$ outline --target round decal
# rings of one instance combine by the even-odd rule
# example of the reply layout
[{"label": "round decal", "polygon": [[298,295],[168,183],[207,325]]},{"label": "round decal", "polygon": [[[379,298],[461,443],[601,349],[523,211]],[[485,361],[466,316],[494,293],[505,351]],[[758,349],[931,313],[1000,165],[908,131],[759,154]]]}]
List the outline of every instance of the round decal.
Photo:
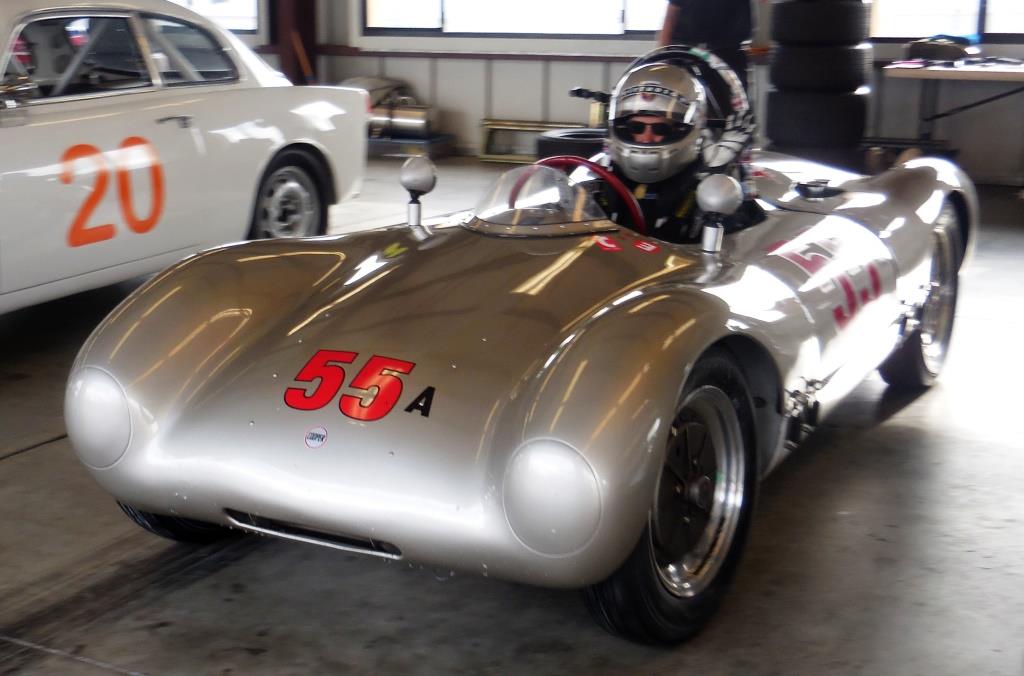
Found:
[{"label": "round decal", "polygon": [[312,449],[320,448],[326,443],[327,437],[327,430],[323,427],[316,427],[307,432],[304,439],[306,446]]}]

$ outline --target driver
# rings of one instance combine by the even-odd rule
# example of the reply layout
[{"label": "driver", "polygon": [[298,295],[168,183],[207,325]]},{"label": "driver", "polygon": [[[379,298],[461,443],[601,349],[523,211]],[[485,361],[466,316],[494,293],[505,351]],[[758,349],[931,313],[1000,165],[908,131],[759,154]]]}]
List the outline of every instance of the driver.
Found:
[{"label": "driver", "polygon": [[[688,68],[665,62],[643,64],[630,70],[616,84],[610,101],[608,146],[612,170],[635,195],[644,214],[648,233],[661,239],[679,243],[699,241],[701,224],[698,219],[695,194],[698,181],[709,173],[739,173],[736,159],[752,138],[753,126],[749,113],[729,116],[725,130],[715,142],[706,126],[709,107],[709,90]],[[598,199],[615,221],[626,213],[623,204],[611,191],[605,190]]]}]

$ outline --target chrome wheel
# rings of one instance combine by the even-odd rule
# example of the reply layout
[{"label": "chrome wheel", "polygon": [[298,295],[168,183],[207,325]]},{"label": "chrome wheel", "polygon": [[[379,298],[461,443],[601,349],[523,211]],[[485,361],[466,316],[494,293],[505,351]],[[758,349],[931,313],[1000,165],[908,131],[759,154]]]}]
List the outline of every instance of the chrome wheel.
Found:
[{"label": "chrome wheel", "polygon": [[627,560],[609,578],[586,589],[585,600],[595,620],[614,633],[652,644],[675,644],[693,637],[715,613],[737,568],[750,525],[756,486],[755,424],[749,387],[732,351],[716,346],[706,351],[690,370],[669,430],[664,461],[656,480],[647,524]]},{"label": "chrome wheel", "polygon": [[716,386],[705,386],[691,391],[684,401],[671,430],[665,463],[656,491],[649,532],[653,559],[661,582],[674,596],[691,597],[700,593],[713,581],[731,549],[744,504],[745,476],[744,440],[737,413],[728,395]]},{"label": "chrome wheel", "polygon": [[256,236],[262,238],[304,237],[319,234],[321,219],[321,202],[316,183],[310,174],[302,168],[294,165],[280,168],[273,172],[264,182],[261,188],[257,205],[255,229]]},{"label": "chrome wheel", "polygon": [[956,273],[949,228],[956,227],[955,215],[952,207],[947,202],[934,233],[936,241],[932,262],[930,280],[926,298],[920,310],[919,319],[922,358],[926,369],[932,374],[938,374],[944,361],[949,344],[954,320],[956,293]]}]

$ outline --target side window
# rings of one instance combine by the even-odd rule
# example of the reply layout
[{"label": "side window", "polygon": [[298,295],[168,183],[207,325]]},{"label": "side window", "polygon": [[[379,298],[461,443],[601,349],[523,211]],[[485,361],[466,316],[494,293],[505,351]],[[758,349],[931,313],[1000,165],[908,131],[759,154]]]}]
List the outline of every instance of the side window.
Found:
[{"label": "side window", "polygon": [[144,17],[146,31],[153,57],[164,83],[170,86],[230,81],[238,78],[234,64],[214,38],[201,28],[181,21],[159,17]]},{"label": "side window", "polygon": [[100,93],[143,87],[151,84],[147,68],[127,19],[118,17],[85,17],[39,19],[27,24],[16,38],[14,50],[7,67],[8,73],[27,75],[39,86],[39,96],[43,98]]}]

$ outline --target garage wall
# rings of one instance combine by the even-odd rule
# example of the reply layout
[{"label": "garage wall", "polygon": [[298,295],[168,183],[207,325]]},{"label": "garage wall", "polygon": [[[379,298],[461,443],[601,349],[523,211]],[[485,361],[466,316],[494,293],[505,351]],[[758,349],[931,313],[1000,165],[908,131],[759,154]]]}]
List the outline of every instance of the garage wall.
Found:
[{"label": "garage wall", "polygon": [[[620,39],[616,40],[362,36],[359,0],[334,0],[318,3],[320,39],[324,43],[390,54],[376,57],[320,56],[321,81],[334,83],[355,75],[387,76],[406,80],[413,86],[420,100],[436,108],[441,130],[456,135],[459,153],[478,154],[481,142],[480,119],[490,118],[587,123],[588,102],[566,96],[571,86],[609,90],[630,59],[654,47],[653,40]],[[939,122],[935,136],[949,139],[960,152],[959,162],[977,182],[1024,185],[1024,125],[1020,111],[1024,109],[1024,93]],[[915,81],[876,80],[872,104],[878,108],[869,118],[874,136],[915,137],[920,84]],[[1011,85],[992,83],[945,82],[940,85],[939,111],[1010,90]],[[548,53],[553,55],[586,54],[589,58],[608,56],[607,60],[588,61],[542,60],[491,60],[464,58],[463,53]],[[984,54],[1024,57],[1023,45],[996,45],[983,47]],[[902,48],[898,45],[877,45],[876,59],[899,59]],[[765,68],[754,68],[754,94],[768,86]],[[438,52],[437,58],[402,56],[402,52]],[[763,28],[769,24],[765,16],[758,22]],[[760,39],[767,39],[764,29],[759,29]]]},{"label": "garage wall", "polygon": [[[958,151],[957,160],[976,182],[1010,185],[1024,185],[1024,92],[994,102],[936,122],[934,137],[948,140]],[[921,82],[913,80],[891,80],[880,76],[880,71],[876,70],[873,84],[872,111],[870,119],[873,129],[871,135],[890,137],[916,137]],[[971,82],[965,81],[940,81],[937,110],[941,112],[1018,88],[1022,83]],[[982,45],[982,54],[1024,58],[1024,45]],[[875,48],[875,59],[893,60],[902,57],[902,47],[898,45],[881,45]]]}]

